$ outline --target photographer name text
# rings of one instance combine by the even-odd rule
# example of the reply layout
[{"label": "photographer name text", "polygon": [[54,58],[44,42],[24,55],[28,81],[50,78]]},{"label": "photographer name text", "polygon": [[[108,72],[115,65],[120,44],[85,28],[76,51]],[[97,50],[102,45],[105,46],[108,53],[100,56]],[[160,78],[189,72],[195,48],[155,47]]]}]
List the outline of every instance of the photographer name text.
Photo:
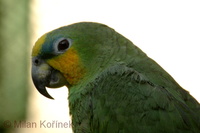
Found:
[{"label": "photographer name text", "polygon": [[21,121],[23,120],[19,121],[15,120],[13,121],[7,120],[3,122],[3,126],[6,128],[72,128],[72,124],[71,121],[66,122],[62,122],[55,120],[49,121],[45,120],[41,120],[37,122],[25,121]]}]

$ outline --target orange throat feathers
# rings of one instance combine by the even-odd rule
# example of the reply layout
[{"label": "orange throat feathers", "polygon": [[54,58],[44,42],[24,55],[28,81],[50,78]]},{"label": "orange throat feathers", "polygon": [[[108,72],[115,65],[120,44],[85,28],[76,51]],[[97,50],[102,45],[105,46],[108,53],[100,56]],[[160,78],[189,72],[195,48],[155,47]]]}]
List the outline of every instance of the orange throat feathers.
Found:
[{"label": "orange throat feathers", "polygon": [[73,48],[71,48],[63,54],[51,59],[47,60],[47,63],[53,67],[53,68],[58,70],[62,73],[63,73],[69,84],[72,85],[77,84],[81,79],[84,76],[85,70],[82,63],[81,62],[78,55],[76,50]]}]

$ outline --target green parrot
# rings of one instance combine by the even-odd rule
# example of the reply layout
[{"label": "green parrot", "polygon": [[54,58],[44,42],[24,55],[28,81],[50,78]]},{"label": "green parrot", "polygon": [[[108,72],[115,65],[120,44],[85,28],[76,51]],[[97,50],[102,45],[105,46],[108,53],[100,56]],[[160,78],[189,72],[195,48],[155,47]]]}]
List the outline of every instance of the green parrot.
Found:
[{"label": "green parrot", "polygon": [[200,133],[200,104],[185,90],[160,66],[156,62],[150,58],[141,50],[125,37],[121,35],[111,28],[103,24],[90,22],[81,22],[67,26],[61,27],[45,34],[37,41],[32,50],[32,77],[34,85],[40,93],[48,98],[53,99],[47,92],[46,87],[54,88],[58,88],[62,86],[67,86],[69,91],[69,96],[68,96],[70,112],[72,119],[72,127],[74,133]]}]

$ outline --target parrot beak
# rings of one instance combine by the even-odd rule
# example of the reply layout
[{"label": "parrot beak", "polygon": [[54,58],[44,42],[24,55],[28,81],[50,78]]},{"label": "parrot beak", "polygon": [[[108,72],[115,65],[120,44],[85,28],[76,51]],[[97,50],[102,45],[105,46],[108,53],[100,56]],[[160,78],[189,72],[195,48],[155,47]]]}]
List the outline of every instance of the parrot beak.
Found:
[{"label": "parrot beak", "polygon": [[45,87],[56,88],[64,86],[66,83],[67,82],[65,78],[59,71],[54,69],[50,66],[43,60],[37,57],[34,57],[32,60],[32,79],[35,86],[40,93],[44,96],[48,98],[53,99],[48,93]]}]

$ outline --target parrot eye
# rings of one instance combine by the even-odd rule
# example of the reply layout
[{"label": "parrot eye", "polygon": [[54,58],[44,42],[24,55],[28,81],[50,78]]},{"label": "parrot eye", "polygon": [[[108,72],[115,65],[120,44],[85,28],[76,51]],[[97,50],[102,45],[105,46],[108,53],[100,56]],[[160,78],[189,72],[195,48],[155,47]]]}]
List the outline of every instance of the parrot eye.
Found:
[{"label": "parrot eye", "polygon": [[71,45],[72,41],[70,39],[66,38],[61,38],[55,41],[57,42],[54,42],[54,48],[55,52],[54,50],[55,54],[61,54],[65,52]]},{"label": "parrot eye", "polygon": [[68,40],[66,39],[64,39],[60,41],[57,46],[58,51],[63,51],[69,48],[70,44]]}]

